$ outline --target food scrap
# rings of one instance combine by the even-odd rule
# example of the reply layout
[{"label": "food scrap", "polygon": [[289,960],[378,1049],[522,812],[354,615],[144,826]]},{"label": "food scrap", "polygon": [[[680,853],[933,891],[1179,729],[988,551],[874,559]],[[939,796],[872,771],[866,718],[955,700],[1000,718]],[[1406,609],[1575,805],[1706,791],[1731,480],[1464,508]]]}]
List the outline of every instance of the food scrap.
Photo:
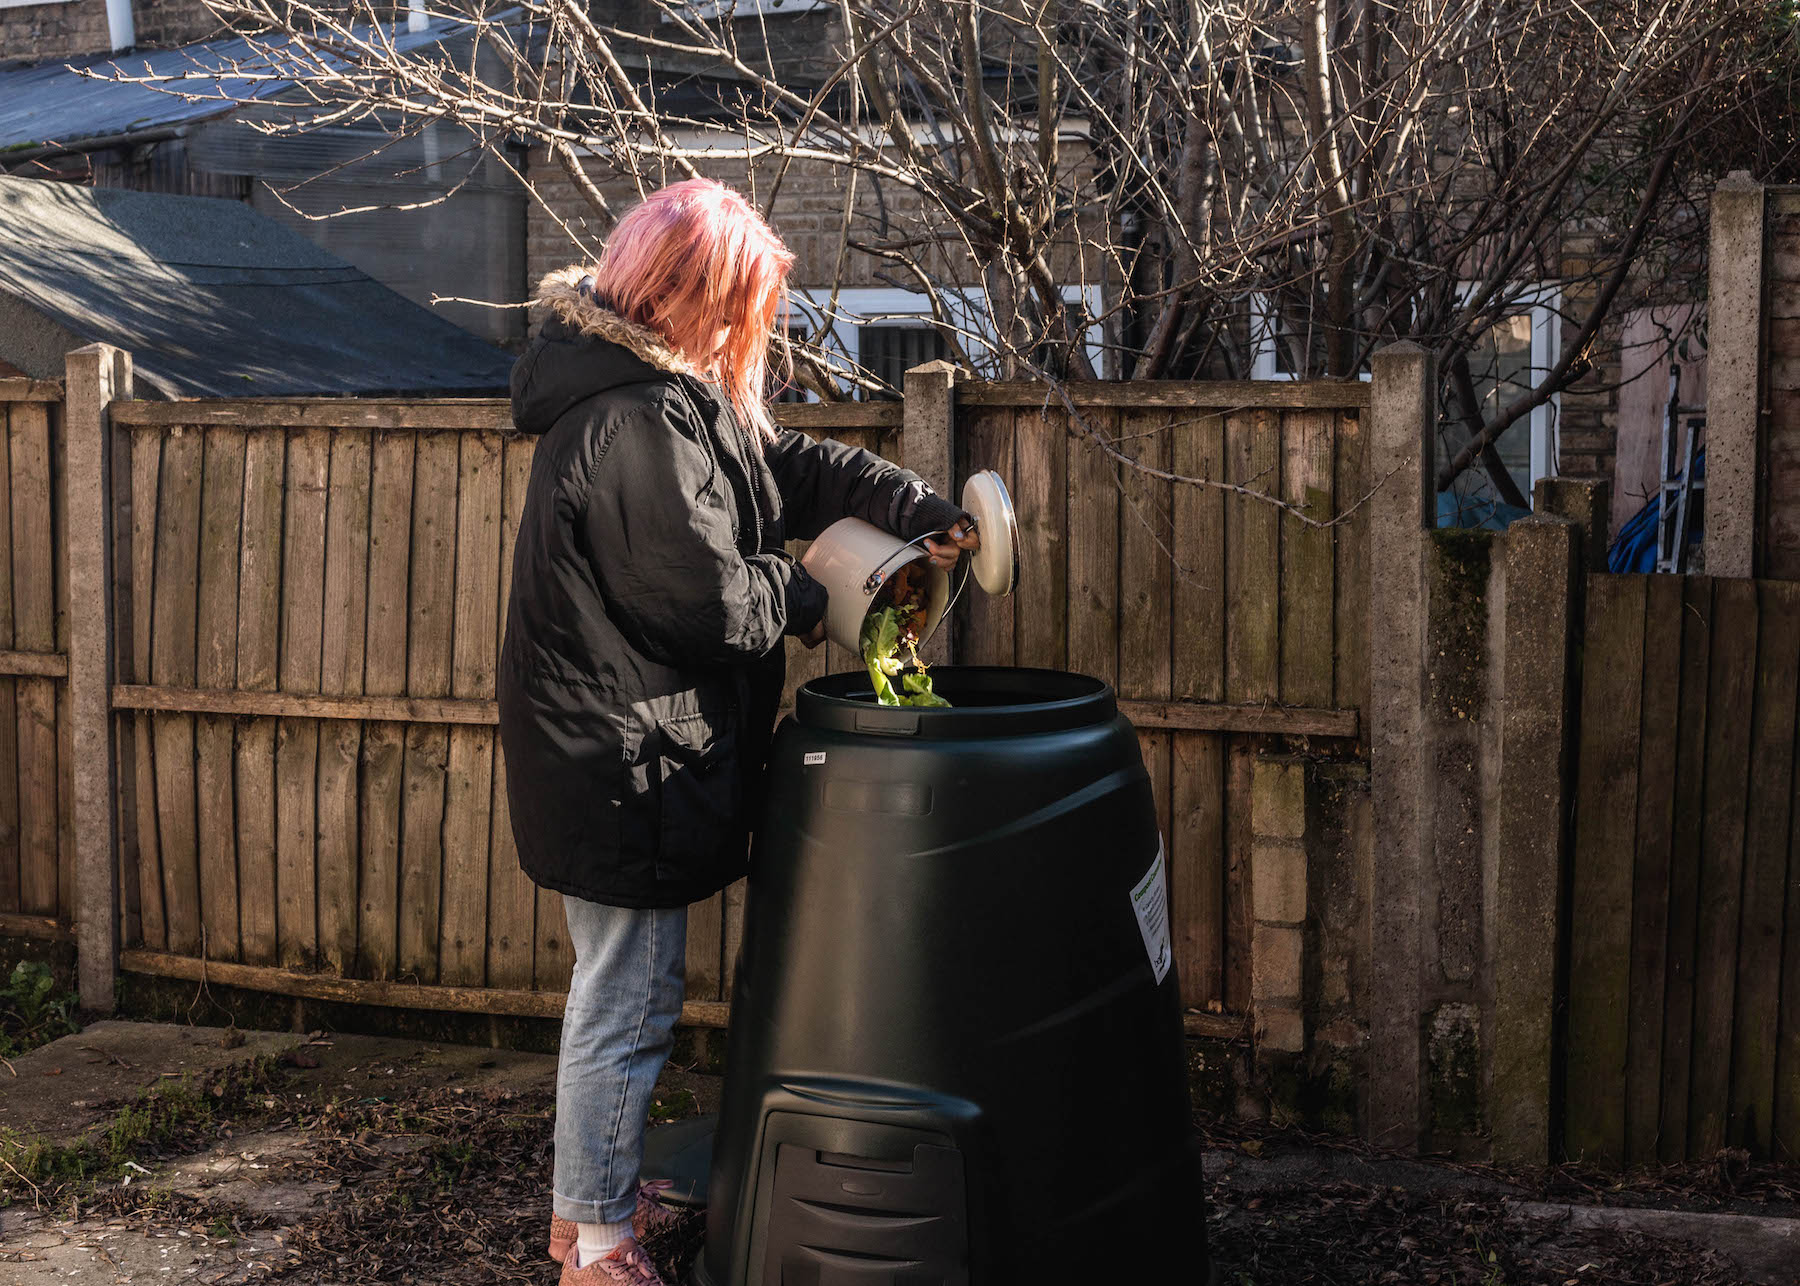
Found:
[{"label": "food scrap", "polygon": [[[934,692],[927,668],[918,655],[919,627],[924,622],[926,585],[923,575],[916,572],[920,564],[914,563],[901,568],[889,581],[875,607],[865,617],[860,636],[861,648],[877,700],[881,705],[947,707],[950,703]],[[901,658],[902,649],[910,658],[911,670]]]}]

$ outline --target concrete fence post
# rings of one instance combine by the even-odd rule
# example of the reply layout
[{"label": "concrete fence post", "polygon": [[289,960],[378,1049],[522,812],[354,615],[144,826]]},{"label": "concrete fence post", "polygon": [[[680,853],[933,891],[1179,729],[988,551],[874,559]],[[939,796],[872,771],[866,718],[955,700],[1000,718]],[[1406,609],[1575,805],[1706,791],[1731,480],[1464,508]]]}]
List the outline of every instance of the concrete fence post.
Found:
[{"label": "concrete fence post", "polygon": [[85,1010],[109,1013],[114,1007],[120,924],[120,888],[116,854],[113,722],[110,703],[112,640],[109,402],[133,396],[131,355],[102,343],[72,350],[66,357],[65,462],[63,481],[63,531],[66,544],[69,645],[68,682],[71,731],[79,1002]]},{"label": "concrete fence post", "polygon": [[1369,721],[1374,831],[1371,880],[1370,955],[1369,1134],[1374,1141],[1392,1147],[1415,1149],[1421,1137],[1422,905],[1424,878],[1422,723],[1425,698],[1423,540],[1435,516],[1435,371],[1429,351],[1404,341],[1374,353],[1369,443],[1370,475],[1377,489],[1369,502],[1371,695]]},{"label": "concrete fence post", "polygon": [[[939,493],[954,499],[954,383],[956,367],[947,361],[937,360],[906,370],[903,381],[902,463]],[[954,622],[948,616],[922,650],[923,659],[929,664],[949,663],[955,655]]]},{"label": "concrete fence post", "polygon": [[1708,317],[1708,401],[1706,423],[1706,474],[1705,571],[1714,576],[1749,577],[1757,574],[1761,428],[1764,334],[1765,188],[1743,171],[1734,171],[1719,183],[1712,198]]},{"label": "concrete fence post", "polygon": [[[1495,824],[1488,829],[1484,869],[1485,944],[1493,986],[1493,1018],[1487,1099],[1493,1161],[1508,1164],[1543,1165],[1551,1161],[1556,1072],[1554,1038],[1561,937],[1560,907],[1566,866],[1572,775],[1573,648],[1578,625],[1582,532],[1575,520],[1539,514],[1514,522],[1504,534],[1496,611],[1502,619],[1494,671],[1500,694]],[[1604,492],[1589,493],[1602,528],[1607,512]]]}]

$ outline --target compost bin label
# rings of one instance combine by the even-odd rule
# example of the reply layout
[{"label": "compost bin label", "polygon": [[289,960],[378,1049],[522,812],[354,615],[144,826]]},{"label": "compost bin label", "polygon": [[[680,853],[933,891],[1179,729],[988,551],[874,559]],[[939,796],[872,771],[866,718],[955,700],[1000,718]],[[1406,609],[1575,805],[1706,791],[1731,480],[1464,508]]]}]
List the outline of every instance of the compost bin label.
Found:
[{"label": "compost bin label", "polygon": [[1158,852],[1149,871],[1131,892],[1131,901],[1156,980],[1160,984],[1166,976],[1172,963],[1168,917],[1163,843],[1159,834]]},{"label": "compost bin label", "polygon": [[825,764],[827,760],[827,752],[819,751],[805,752],[803,756],[803,764],[807,766],[816,766]]}]

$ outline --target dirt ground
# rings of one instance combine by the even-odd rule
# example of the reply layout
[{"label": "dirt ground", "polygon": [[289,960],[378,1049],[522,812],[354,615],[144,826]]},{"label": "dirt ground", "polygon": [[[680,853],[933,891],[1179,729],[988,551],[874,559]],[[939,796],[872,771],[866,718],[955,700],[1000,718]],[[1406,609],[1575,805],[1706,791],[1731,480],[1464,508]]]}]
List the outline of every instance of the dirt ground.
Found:
[{"label": "dirt ground", "polygon": [[[242,1033],[105,1022],[18,1060],[15,1078],[0,1070],[0,1171],[0,1286],[47,1286],[51,1283],[262,1283],[429,1286],[556,1282],[557,1268],[544,1257],[554,1078],[553,1057],[358,1036],[298,1036],[234,1045]],[[1800,1240],[1792,1257],[1761,1252],[1800,1224],[1800,1174],[1734,1163],[1616,1183],[1566,1170],[1527,1176],[1377,1156],[1346,1144],[1204,1122],[1210,1204],[1204,1229],[1225,1286],[1347,1286],[1369,1284],[1724,1286],[1728,1283],[1800,1281]],[[654,1117],[664,1123],[714,1109],[718,1079],[673,1066],[659,1086]],[[1758,1233],[1737,1256],[1656,1234],[1669,1209],[1683,1209],[1711,1241],[1709,1220]],[[701,1240],[698,1217],[650,1249],[672,1282],[684,1276]],[[1168,1281],[1202,1281],[1198,1270],[1172,1273]]]}]

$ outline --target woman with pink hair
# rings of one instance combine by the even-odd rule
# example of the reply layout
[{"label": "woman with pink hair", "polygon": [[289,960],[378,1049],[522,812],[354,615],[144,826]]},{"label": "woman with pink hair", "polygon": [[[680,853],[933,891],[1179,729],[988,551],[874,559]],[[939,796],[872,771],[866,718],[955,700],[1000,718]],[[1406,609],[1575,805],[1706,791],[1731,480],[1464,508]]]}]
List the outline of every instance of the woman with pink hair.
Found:
[{"label": "woman with pink hair", "polygon": [[670,1049],[683,998],[686,908],[740,877],[784,674],[784,634],[814,645],[822,638],[826,591],[783,551],[788,538],[810,539],[839,518],[855,515],[906,539],[925,537],[932,561],[946,567],[977,542],[962,511],[912,475],[870,453],[776,429],[765,403],[768,345],[793,257],[743,197],[714,182],[693,179],[655,192],[621,219],[595,266],[550,274],[539,292],[545,321],[513,371],[513,418],[520,431],[540,434],[520,523],[497,688],[513,830],[523,869],[539,886],[562,893],[575,960],[560,1044],[551,1241],[566,1286],[659,1282],[636,1237],[671,1218],[639,1174],[650,1095]]}]

